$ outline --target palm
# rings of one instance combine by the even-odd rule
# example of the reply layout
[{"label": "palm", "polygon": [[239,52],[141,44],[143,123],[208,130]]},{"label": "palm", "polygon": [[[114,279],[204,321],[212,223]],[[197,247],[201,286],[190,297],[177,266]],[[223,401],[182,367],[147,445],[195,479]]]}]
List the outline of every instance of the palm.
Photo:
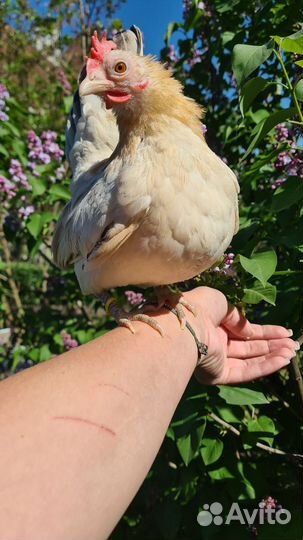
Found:
[{"label": "palm", "polygon": [[289,330],[280,326],[251,324],[234,306],[229,306],[223,294],[215,290],[206,287],[201,287],[188,294],[202,295],[203,307],[203,326],[202,335],[208,345],[209,354],[197,369],[195,373],[199,381],[205,384],[237,384],[246,382],[257,378],[266,376],[288,365],[299,345],[291,339]]}]

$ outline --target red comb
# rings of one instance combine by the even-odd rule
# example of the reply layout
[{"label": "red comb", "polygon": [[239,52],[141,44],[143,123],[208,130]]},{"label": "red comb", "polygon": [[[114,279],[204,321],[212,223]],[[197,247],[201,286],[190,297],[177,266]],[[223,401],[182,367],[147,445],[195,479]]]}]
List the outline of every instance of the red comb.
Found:
[{"label": "red comb", "polygon": [[102,63],[104,62],[105,55],[112,50],[117,49],[117,45],[112,41],[108,41],[106,32],[104,32],[101,38],[101,40],[99,40],[97,33],[97,31],[95,31],[91,41],[92,43],[91,54],[91,58],[98,61]]}]

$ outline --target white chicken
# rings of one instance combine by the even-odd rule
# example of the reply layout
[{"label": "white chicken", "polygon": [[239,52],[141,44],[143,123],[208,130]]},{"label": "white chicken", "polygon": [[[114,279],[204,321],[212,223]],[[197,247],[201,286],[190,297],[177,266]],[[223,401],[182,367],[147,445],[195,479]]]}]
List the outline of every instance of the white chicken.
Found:
[{"label": "white chicken", "polygon": [[[209,268],[223,255],[238,227],[238,184],[234,172],[206,145],[201,126],[202,108],[183,94],[181,85],[164,66],[150,56],[138,56],[142,49],[138,30],[135,42],[120,43],[126,50],[119,49],[115,43],[103,37],[99,42],[96,33],[92,39],[92,58],[87,59],[86,72],[80,83],[79,92],[82,102],[81,116],[76,126],[71,123],[67,148],[73,174],[71,200],[65,208],[56,228],[53,244],[54,261],[62,268],[73,262],[80,286],[84,294],[100,295],[103,290],[126,285],[159,286],[180,282],[193,277]],[[130,315],[128,319],[138,318],[144,320],[140,315]]]}]

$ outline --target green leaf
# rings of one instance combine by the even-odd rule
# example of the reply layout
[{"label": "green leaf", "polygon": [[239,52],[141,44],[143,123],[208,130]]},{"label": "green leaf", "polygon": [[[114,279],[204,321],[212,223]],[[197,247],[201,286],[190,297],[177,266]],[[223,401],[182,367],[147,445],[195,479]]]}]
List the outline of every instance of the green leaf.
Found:
[{"label": "green leaf", "polygon": [[205,420],[204,423],[197,427],[193,429],[187,434],[177,439],[176,444],[182,458],[186,466],[192,461],[196,454],[200,446],[201,441],[205,428]]},{"label": "green leaf", "polygon": [[41,232],[45,224],[53,220],[54,219],[54,215],[50,212],[45,212],[41,214],[34,213],[36,214],[32,214],[26,223],[26,226],[31,235],[36,239],[37,239]]},{"label": "green leaf", "polygon": [[15,153],[21,162],[23,166],[26,166],[27,164],[27,160],[25,156],[26,150],[26,148],[24,142],[20,139],[14,139],[12,143],[12,147]]},{"label": "green leaf", "polygon": [[272,210],[278,212],[279,212],[295,204],[299,204],[303,196],[303,182],[301,178],[297,177],[289,177],[274,193],[272,201]]},{"label": "green leaf", "polygon": [[303,79],[302,79],[300,80],[299,80],[294,89],[296,96],[299,101],[303,101]]},{"label": "green leaf", "polygon": [[6,121],[5,123],[5,127],[8,128],[13,135],[19,138],[21,138],[21,135],[20,130],[14,125],[10,123],[12,122]]},{"label": "green leaf", "polygon": [[66,201],[66,202],[70,200],[71,196],[69,189],[65,186],[57,184],[53,184],[55,185],[52,185],[49,191],[53,201],[60,200]]},{"label": "green leaf", "polygon": [[32,236],[36,239],[37,239],[43,227],[43,220],[41,214],[32,214],[28,220],[26,224],[26,226]]},{"label": "green leaf", "polygon": [[236,79],[239,86],[247,79],[250,74],[254,71],[271,55],[274,48],[274,44],[273,40],[271,40],[264,45],[259,46],[239,44],[235,45],[233,52],[233,62],[232,60],[234,74]]},{"label": "green leaf", "polygon": [[73,96],[68,96],[64,97],[64,111],[67,116],[69,114],[73,104]]},{"label": "green leaf", "polygon": [[247,424],[247,431],[242,433],[242,440],[246,447],[249,446],[255,446],[256,442],[260,440],[269,444],[272,445],[274,438],[278,431],[272,419],[266,416],[260,416],[260,417],[249,421]]},{"label": "green leaf", "polygon": [[269,402],[266,396],[261,392],[241,387],[223,386],[219,386],[219,395],[226,403],[234,405],[245,405],[264,404],[268,404]]},{"label": "green leaf", "polygon": [[249,110],[249,115],[255,124],[259,124],[260,122],[264,120],[270,116],[270,113],[265,109],[259,109],[256,111]]},{"label": "green leaf", "polygon": [[235,33],[230,31],[226,31],[222,33],[221,37],[223,46],[224,46],[229,42],[235,37]]},{"label": "green leaf", "polygon": [[40,178],[31,177],[30,179],[29,177],[29,182],[32,187],[32,193],[35,198],[35,196],[39,196],[41,195],[46,191],[47,185],[46,181],[44,179]]},{"label": "green leaf", "polygon": [[255,147],[275,126],[293,117],[296,113],[296,108],[292,107],[293,108],[279,110],[271,114],[262,120],[253,130],[252,134],[255,135],[250,144],[245,154],[241,159],[241,161],[245,159],[251,152]]},{"label": "green leaf", "polygon": [[48,345],[44,345],[40,348],[39,357],[39,361],[42,362],[48,360],[52,355],[51,351],[50,350]]},{"label": "green leaf", "polygon": [[224,0],[223,1],[216,3],[216,10],[221,14],[228,12],[234,9],[240,2],[240,0],[229,0],[229,2],[227,2]]},{"label": "green leaf", "polygon": [[202,442],[202,447],[200,451],[203,461],[206,466],[211,464],[217,461],[221,456],[223,451],[224,445],[221,439],[216,439],[204,438]]},{"label": "green leaf", "polygon": [[240,263],[243,268],[254,277],[258,279],[262,284],[265,287],[268,280],[274,273],[277,265],[277,258],[276,254],[274,250],[258,252],[252,254],[251,258],[248,258],[242,255],[239,256]]},{"label": "green leaf", "polygon": [[220,406],[216,406],[216,410],[219,416],[224,420],[229,423],[240,423],[242,422],[244,413],[242,408],[233,406],[234,407]]},{"label": "green leaf", "polygon": [[298,65],[298,66],[303,68],[303,60],[298,60],[300,61],[296,61],[295,64]]},{"label": "green leaf", "polygon": [[249,304],[256,304],[262,302],[260,301],[265,301],[271,305],[275,305],[276,295],[276,287],[269,283],[267,283],[265,287],[260,283],[257,280],[254,284],[253,288],[248,288],[250,289],[244,288],[244,296],[242,297],[242,301]]},{"label": "green leaf", "polygon": [[1,143],[0,146],[0,153],[6,157],[9,157],[9,153],[6,149]]},{"label": "green leaf", "polygon": [[168,45],[170,41],[172,35],[175,31],[179,29],[180,26],[181,25],[176,22],[170,22],[168,25],[166,33],[164,37],[164,38],[166,45]]},{"label": "green leaf", "polygon": [[299,54],[303,54],[303,30],[299,31],[286,37],[276,36],[272,36],[275,41],[279,46],[281,48],[286,52],[290,52]]},{"label": "green leaf", "polygon": [[214,480],[220,480],[231,479],[235,478],[235,475],[226,467],[221,467],[221,468],[214,470],[210,470],[208,471],[208,475]]},{"label": "green leaf", "polygon": [[269,85],[268,81],[260,77],[255,77],[247,82],[243,87],[241,91],[240,102],[239,104],[242,116],[244,116],[245,112],[247,111],[257,95],[264,89]]},{"label": "green leaf", "polygon": [[265,431],[272,434],[276,434],[279,432],[278,431],[272,419],[271,418],[264,415],[261,415],[259,418],[252,420],[248,422],[247,428],[249,432],[258,431]]}]

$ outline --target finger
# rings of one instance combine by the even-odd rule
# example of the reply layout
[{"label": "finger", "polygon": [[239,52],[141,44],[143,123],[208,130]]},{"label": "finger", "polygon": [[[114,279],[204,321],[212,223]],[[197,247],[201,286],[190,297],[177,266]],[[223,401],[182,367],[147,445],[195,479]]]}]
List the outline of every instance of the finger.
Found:
[{"label": "finger", "polygon": [[259,325],[250,323],[244,316],[235,306],[229,305],[228,312],[222,321],[222,326],[235,336],[248,339],[274,339],[290,337],[293,332],[281,326],[273,325]]},{"label": "finger", "polygon": [[279,339],[289,337],[293,335],[292,331],[282,326],[274,325],[266,325],[250,324],[252,333],[250,339]]},{"label": "finger", "polygon": [[228,311],[226,315],[223,319],[221,325],[234,335],[244,338],[250,338],[253,332],[251,323],[247,320],[241,312],[233,305],[229,304]]},{"label": "finger", "polygon": [[292,340],[288,338],[277,339],[261,340],[248,340],[250,341],[230,340],[227,346],[227,356],[242,359],[261,356],[280,349],[283,348],[287,348],[291,351],[298,350],[300,346],[297,342]]},{"label": "finger", "polygon": [[287,348],[282,348],[278,350],[262,356],[243,360],[236,358],[229,358],[226,364],[226,368],[220,378],[212,384],[239,384],[270,375],[280,369],[289,365],[291,358],[295,355]]}]

